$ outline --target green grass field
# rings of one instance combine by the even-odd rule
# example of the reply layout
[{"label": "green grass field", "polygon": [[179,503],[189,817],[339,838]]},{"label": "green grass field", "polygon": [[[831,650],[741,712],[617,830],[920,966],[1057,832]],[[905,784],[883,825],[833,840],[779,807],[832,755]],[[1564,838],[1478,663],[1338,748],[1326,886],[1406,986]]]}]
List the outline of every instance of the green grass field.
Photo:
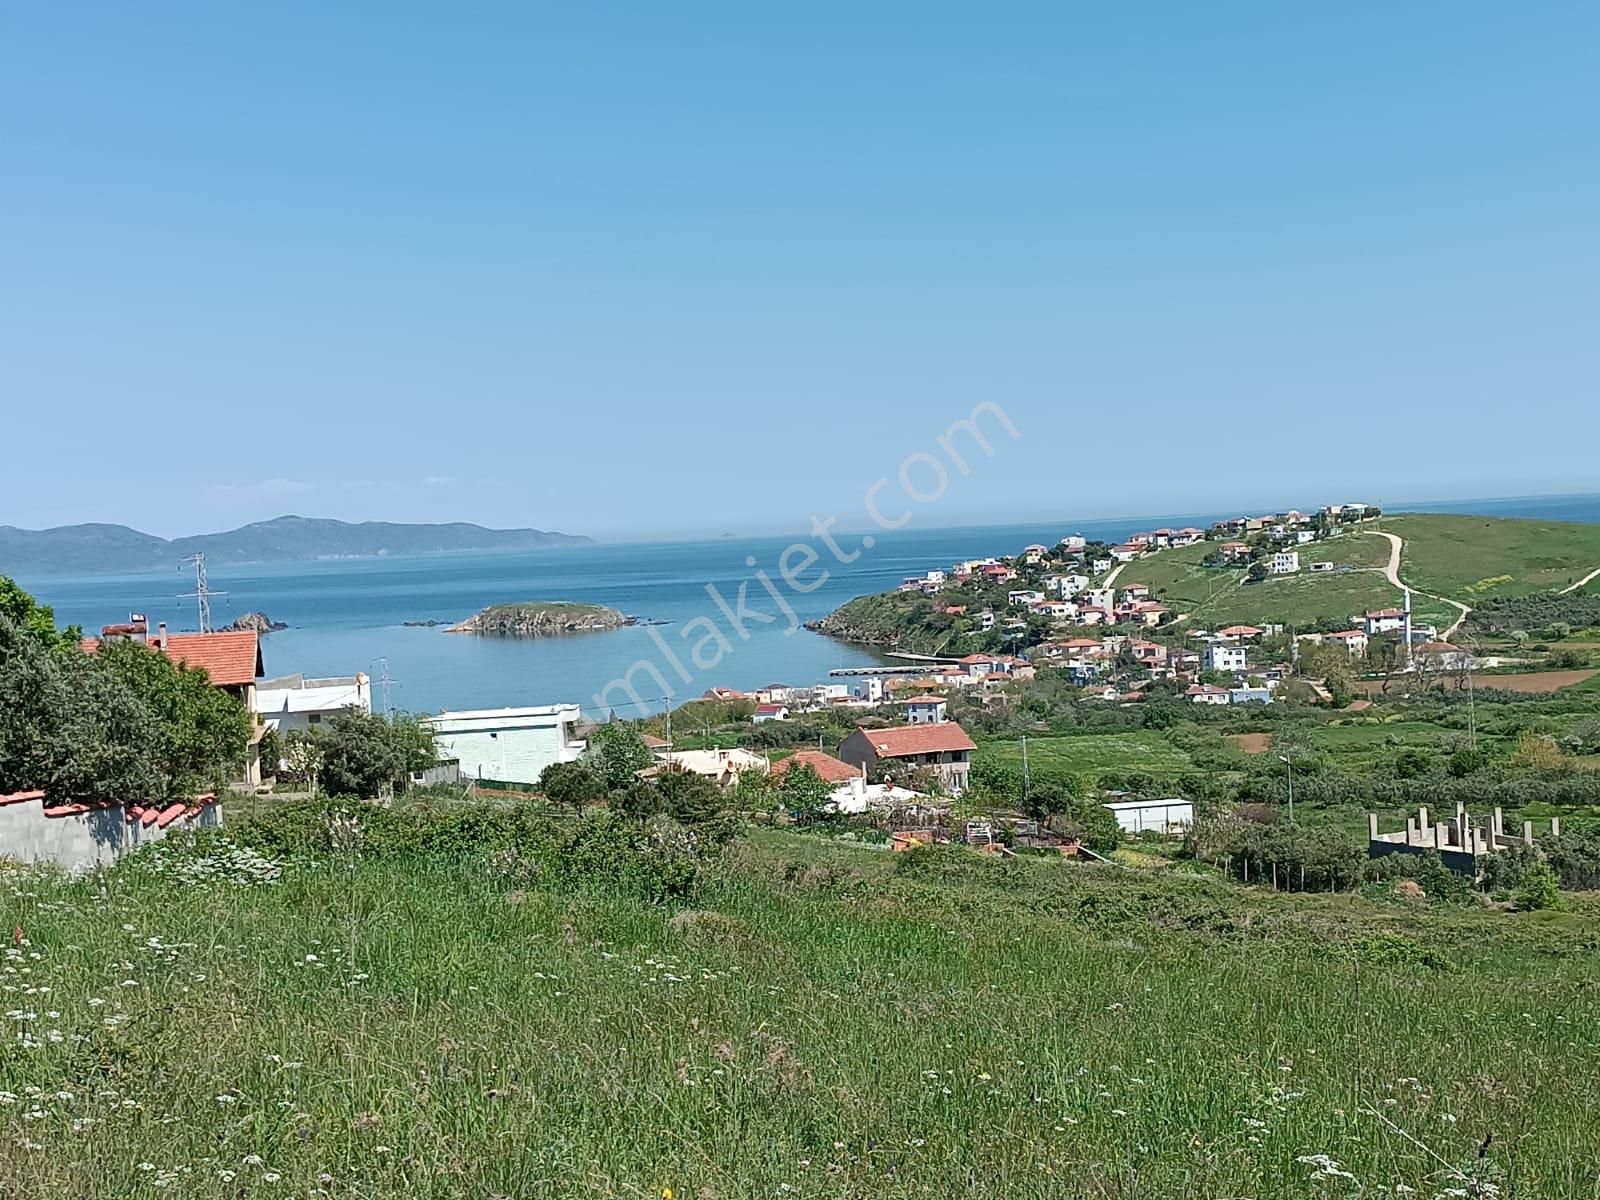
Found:
[{"label": "green grass field", "polygon": [[[1189,614],[1191,627],[1203,628],[1234,623],[1278,623],[1305,627],[1401,603],[1401,594],[1375,569],[1388,561],[1389,545],[1384,539],[1351,534],[1301,548],[1303,564],[1328,560],[1355,570],[1324,573],[1304,570],[1293,576],[1271,577],[1259,583],[1244,583],[1242,570],[1206,567],[1200,564],[1215,547],[1205,544],[1160,552],[1131,564],[1119,579],[1120,583],[1145,583],[1165,603],[1181,614]],[[1447,607],[1418,597],[1414,606],[1419,619],[1445,625],[1453,615]]]},{"label": "green grass field", "polygon": [[10,1030],[0,1057],[0,1195],[52,1200],[69,1197],[613,1198],[858,1197],[1297,1197],[1489,1195],[1590,1200],[1600,1180],[1600,978],[1591,913],[1521,915],[1329,896],[1278,896],[1196,876],[984,858],[965,850],[904,855],[770,832],[742,839],[690,911],[653,907],[604,892],[507,891],[472,856],[288,860],[278,881],[240,886],[234,869],[173,854],[162,872],[125,864],[100,883],[7,873],[8,917],[26,933],[4,963]]},{"label": "green grass field", "polygon": [[[1029,737],[1026,745],[1030,767],[1072,773],[1091,773],[1099,771],[1175,774],[1193,768],[1190,757],[1154,730],[1138,730],[1124,733]],[[1022,748],[1019,740],[980,741],[975,759],[979,762],[993,761],[1015,766],[1022,765]]]},{"label": "green grass field", "polygon": [[1565,587],[1600,566],[1600,525],[1447,515],[1417,514],[1382,518],[1381,527],[1406,539],[1401,576],[1414,586],[1471,604],[1476,597],[1516,595]]}]

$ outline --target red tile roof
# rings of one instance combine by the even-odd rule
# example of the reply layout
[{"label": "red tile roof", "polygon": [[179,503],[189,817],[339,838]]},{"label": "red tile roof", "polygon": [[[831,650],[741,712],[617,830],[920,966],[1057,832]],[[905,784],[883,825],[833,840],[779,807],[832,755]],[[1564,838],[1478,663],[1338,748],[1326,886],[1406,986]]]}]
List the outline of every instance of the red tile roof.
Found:
[{"label": "red tile roof", "polygon": [[803,750],[773,764],[770,774],[779,778],[791,768],[804,765],[812,768],[820,778],[829,783],[844,783],[861,773],[856,768],[828,753],[818,750]]},{"label": "red tile roof", "polygon": [[960,725],[953,721],[878,729],[865,729],[860,731],[871,743],[878,756],[890,758],[921,755],[931,753],[975,750],[976,746]]},{"label": "red tile roof", "polygon": [[[162,652],[174,662],[206,671],[212,684],[223,687],[248,685],[264,674],[258,633],[253,630],[201,633],[168,633]],[[87,653],[95,653],[101,644],[98,638],[84,638],[81,647]]]},{"label": "red tile roof", "polygon": [[0,794],[0,806],[36,800],[42,800],[46,793],[41,790],[25,790],[7,794]]},{"label": "red tile roof", "polygon": [[1244,625],[1233,625],[1218,631],[1220,636],[1252,636],[1262,634],[1263,630],[1252,626]]}]

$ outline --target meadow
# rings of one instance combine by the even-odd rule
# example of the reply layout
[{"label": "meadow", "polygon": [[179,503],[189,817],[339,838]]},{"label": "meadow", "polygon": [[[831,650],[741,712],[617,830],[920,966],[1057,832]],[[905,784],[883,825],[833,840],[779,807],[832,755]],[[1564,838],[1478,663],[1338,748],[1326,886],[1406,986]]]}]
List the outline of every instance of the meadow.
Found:
[{"label": "meadow", "polygon": [[[1153,774],[1177,774],[1193,768],[1192,758],[1157,730],[1132,730],[1127,732],[1054,736],[1030,736],[1027,740],[1027,759],[1032,768],[1072,774],[1106,772],[1141,772]],[[1014,767],[1021,767],[1023,755],[1020,739],[986,740],[979,743],[974,762],[995,762]]]},{"label": "meadow", "polygon": [[1563,588],[1576,582],[1600,565],[1600,525],[1451,515],[1415,514],[1382,518],[1381,527],[1406,539],[1401,575],[1411,585],[1472,604],[1477,597],[1514,595]]},{"label": "meadow", "polygon": [[509,882],[467,847],[391,857],[351,838],[348,850],[269,859],[219,842],[143,855],[100,878],[68,882],[30,870],[0,875],[18,940],[2,970],[13,1032],[0,1056],[0,1116],[11,1146],[0,1162],[0,1195],[24,1197],[846,1197],[1463,1196],[1592,1197],[1600,1180],[1600,962],[1592,912],[1514,914],[1359,896],[1280,896],[1189,873],[1142,873],[952,850],[893,855],[882,849],[767,829],[743,834],[711,869],[692,902],[652,906],[592,875],[583,886]]},{"label": "meadow", "polygon": [[[1165,550],[1129,565],[1118,579],[1120,583],[1144,583],[1177,614],[1187,614],[1194,629],[1237,623],[1278,623],[1307,628],[1326,621],[1342,621],[1355,614],[1400,604],[1402,594],[1389,584],[1379,569],[1389,560],[1389,542],[1376,537],[1350,534],[1300,548],[1303,569],[1300,573],[1247,584],[1242,569],[1204,567],[1202,561],[1216,549],[1211,543]],[[1453,614],[1447,607],[1418,596],[1414,602],[1419,619],[1445,624]],[[1315,562],[1331,562],[1344,569],[1315,573],[1308,568]]]}]

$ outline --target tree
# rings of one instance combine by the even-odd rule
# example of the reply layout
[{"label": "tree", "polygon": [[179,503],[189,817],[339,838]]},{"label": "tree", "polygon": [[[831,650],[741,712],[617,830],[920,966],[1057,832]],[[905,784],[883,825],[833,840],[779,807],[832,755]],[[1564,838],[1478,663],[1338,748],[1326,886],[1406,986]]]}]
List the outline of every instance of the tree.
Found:
[{"label": "tree", "polygon": [[174,662],[158,650],[133,640],[113,640],[101,645],[97,658],[121,681],[159,723],[159,734],[154,747],[158,763],[175,788],[188,793],[221,787],[243,764],[254,727],[253,717],[238,699],[212,685],[206,672]]},{"label": "tree", "polygon": [[320,776],[327,794],[372,798],[403,790],[411,774],[434,765],[437,760],[430,731],[413,718],[402,716],[391,718],[350,709],[331,718],[315,741],[321,763]]},{"label": "tree", "polygon": [[595,759],[597,772],[609,792],[623,791],[634,782],[637,772],[652,765],[653,756],[638,729],[631,724],[613,722],[598,727],[590,737],[591,751]]},{"label": "tree", "polygon": [[34,640],[48,648],[61,649],[76,649],[81,639],[81,630],[76,626],[57,632],[53,608],[40,604],[9,577],[0,576],[0,614],[14,626],[17,632]]},{"label": "tree", "polygon": [[1525,910],[1557,909],[1562,906],[1558,877],[1549,864],[1540,863],[1527,870],[1515,894],[1517,908]]},{"label": "tree", "polygon": [[603,781],[589,766],[581,762],[558,762],[545,767],[538,782],[539,789],[552,804],[579,812],[586,806],[604,799],[607,793]]},{"label": "tree", "polygon": [[800,764],[784,773],[778,791],[780,801],[799,824],[812,824],[822,817],[830,805],[833,788],[808,764]]},{"label": "tree", "polygon": [[1549,769],[1561,767],[1566,759],[1553,737],[1526,728],[1519,736],[1512,760],[1515,765],[1531,769]]},{"label": "tree", "polygon": [[685,825],[704,825],[723,812],[723,792],[716,782],[702,775],[676,767],[668,767],[657,776],[656,787],[661,799],[661,809],[671,818]]},{"label": "tree", "polygon": [[162,772],[154,752],[162,736],[160,725],[124,684],[94,656],[58,653],[49,638],[39,637],[37,629],[21,630],[10,618],[0,614],[0,792],[41,789],[61,800],[118,803],[154,802],[171,794],[170,782]]}]

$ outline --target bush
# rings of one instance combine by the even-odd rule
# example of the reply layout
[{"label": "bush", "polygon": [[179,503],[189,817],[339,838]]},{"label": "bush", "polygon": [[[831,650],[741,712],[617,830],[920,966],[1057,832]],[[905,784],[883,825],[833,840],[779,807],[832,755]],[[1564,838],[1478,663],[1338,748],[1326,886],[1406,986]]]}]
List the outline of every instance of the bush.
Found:
[{"label": "bush", "polygon": [[1530,868],[1525,874],[1515,896],[1516,906],[1521,910],[1540,910],[1560,908],[1562,903],[1557,875],[1549,865],[1541,863]]},{"label": "bush", "polygon": [[704,872],[723,844],[719,831],[699,830],[660,815],[639,821],[607,809],[591,810],[577,819],[555,819],[526,805],[500,805],[487,802],[389,807],[371,804],[306,801],[281,806],[232,829],[233,840],[277,859],[347,855],[365,858],[421,858],[466,859],[484,863],[495,877],[513,886],[568,892],[597,891],[665,905],[691,899],[702,886]]}]

